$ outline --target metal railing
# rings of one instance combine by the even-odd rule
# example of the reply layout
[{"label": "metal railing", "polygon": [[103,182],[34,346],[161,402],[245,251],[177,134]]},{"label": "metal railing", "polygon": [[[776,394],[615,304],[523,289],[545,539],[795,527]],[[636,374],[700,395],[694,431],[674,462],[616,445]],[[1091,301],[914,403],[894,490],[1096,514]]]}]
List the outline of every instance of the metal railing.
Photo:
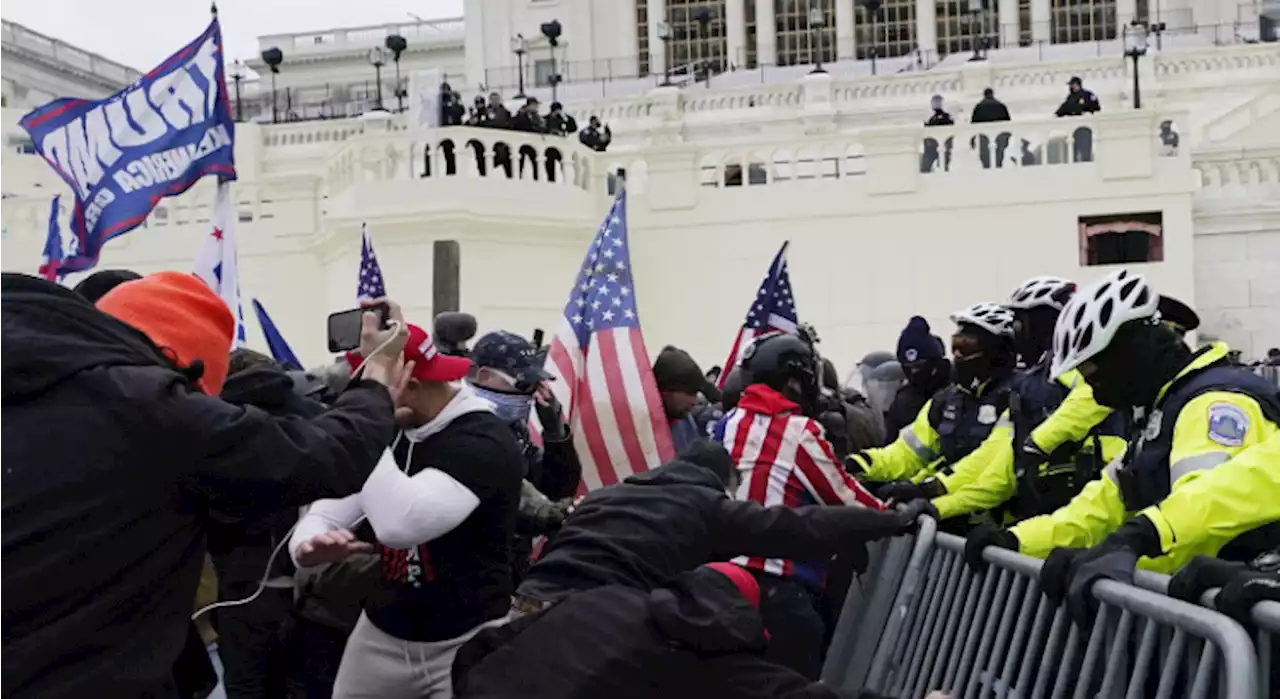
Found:
[{"label": "metal railing", "polygon": [[975,574],[963,561],[965,539],[940,532],[926,517],[917,536],[887,542],[861,584],[851,588],[824,670],[823,681],[845,690],[868,689],[887,696],[915,699],[934,689],[948,692],[956,699],[991,696],[1030,698],[1139,696],[1241,699],[1258,699],[1269,682],[1271,645],[1280,626],[1280,604],[1264,603],[1255,607],[1256,640],[1242,626],[1211,609],[1172,599],[1163,594],[1169,578],[1140,572],[1133,586],[1103,580],[1091,590],[1098,605],[1091,629],[1070,622],[1064,609],[1054,606],[1040,593],[1038,576],[1042,561],[990,546],[984,553],[988,568]]}]

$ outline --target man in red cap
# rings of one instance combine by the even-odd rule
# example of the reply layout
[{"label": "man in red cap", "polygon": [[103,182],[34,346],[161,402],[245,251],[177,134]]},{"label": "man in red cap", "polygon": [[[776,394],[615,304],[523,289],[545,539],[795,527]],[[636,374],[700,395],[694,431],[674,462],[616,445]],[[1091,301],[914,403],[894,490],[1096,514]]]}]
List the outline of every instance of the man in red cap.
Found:
[{"label": "man in red cap", "polygon": [[769,637],[759,613],[760,589],[754,576],[732,563],[714,563],[683,573],[652,591],[611,584],[576,594],[541,612],[516,619],[509,625],[483,631],[460,650],[453,669],[455,694],[458,699],[505,699],[518,696],[527,699],[649,699],[653,697],[713,697],[717,699],[836,699],[837,691],[763,659]]},{"label": "man in red cap", "polygon": [[412,373],[397,401],[404,428],[358,494],[343,499],[316,502],[300,522],[290,542],[290,552],[300,568],[343,559],[351,552],[372,549],[349,531],[366,517],[378,539],[383,575],[347,643],[334,688],[334,699],[448,697],[451,691],[449,670],[458,647],[483,627],[505,618],[512,594],[511,548],[523,474],[522,453],[509,427],[494,413],[494,406],[461,380],[470,372],[470,359],[440,353],[423,329],[411,325],[403,356]]},{"label": "man in red cap", "polygon": [[50,697],[180,697],[174,667],[191,627],[189,618],[206,549],[206,526],[212,511],[228,517],[250,517],[356,491],[364,482],[394,434],[392,398],[386,386],[396,384],[403,333],[379,331],[374,314],[367,314],[360,344],[371,355],[362,380],[354,381],[327,412],[310,419],[273,417],[258,409],[231,405],[218,398],[227,370],[235,320],[217,294],[191,274],[166,272],[115,285],[92,306],[85,297],[50,282],[23,275],[3,275],[3,592],[3,695]]}]

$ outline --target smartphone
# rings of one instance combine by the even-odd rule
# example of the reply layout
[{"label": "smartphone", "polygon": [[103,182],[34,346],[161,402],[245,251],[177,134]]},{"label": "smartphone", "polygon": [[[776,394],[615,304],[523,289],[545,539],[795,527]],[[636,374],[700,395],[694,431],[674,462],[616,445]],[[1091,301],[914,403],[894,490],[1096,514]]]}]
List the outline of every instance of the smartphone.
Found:
[{"label": "smartphone", "polygon": [[353,350],[359,348],[362,325],[362,317],[365,312],[376,312],[380,318],[379,329],[388,329],[389,307],[385,304],[377,304],[366,308],[357,308],[345,311],[341,311],[330,314],[328,318],[328,348],[331,353],[337,353]]}]

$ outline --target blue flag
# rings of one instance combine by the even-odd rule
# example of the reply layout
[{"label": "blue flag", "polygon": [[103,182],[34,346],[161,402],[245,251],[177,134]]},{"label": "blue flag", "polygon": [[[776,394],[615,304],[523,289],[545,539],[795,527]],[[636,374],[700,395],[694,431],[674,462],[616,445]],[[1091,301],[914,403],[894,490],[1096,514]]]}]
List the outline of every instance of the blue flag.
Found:
[{"label": "blue flag", "polygon": [[302,369],[303,367],[259,301],[255,298],[252,303],[271,354],[274,359],[292,369]]},{"label": "blue flag", "polygon": [[25,115],[20,123],[31,137],[37,151],[69,185],[76,201],[70,224],[77,253],[63,260],[63,272],[80,272],[94,267],[106,242],[141,225],[161,198],[181,194],[206,174],[217,174],[222,181],[235,179],[234,154],[234,124],[226,92],[221,31],[216,17],[202,35],[121,92],[100,101],[68,98],[58,99]]},{"label": "blue flag", "polygon": [[38,270],[40,277],[50,281],[60,281],[68,273],[62,269],[63,250],[60,227],[58,221],[60,195],[55,195],[52,201],[45,246],[44,246],[42,263]]}]

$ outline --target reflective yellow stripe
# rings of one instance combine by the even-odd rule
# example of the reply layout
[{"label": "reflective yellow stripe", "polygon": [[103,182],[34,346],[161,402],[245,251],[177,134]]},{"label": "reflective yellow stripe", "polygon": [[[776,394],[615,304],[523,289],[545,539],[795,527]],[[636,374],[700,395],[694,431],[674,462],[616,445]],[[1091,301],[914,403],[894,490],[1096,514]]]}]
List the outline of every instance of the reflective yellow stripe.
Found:
[{"label": "reflective yellow stripe", "polygon": [[1192,472],[1212,469],[1230,460],[1232,456],[1225,452],[1218,452],[1214,451],[1184,458],[1170,465],[1170,482],[1171,486],[1187,474]]},{"label": "reflective yellow stripe", "polygon": [[995,424],[993,429],[998,428],[1012,428],[1013,426],[1012,422],[1009,418],[1007,413],[1003,413]]},{"label": "reflective yellow stripe", "polygon": [[901,431],[900,436],[915,455],[922,461],[926,463],[930,463],[937,458],[936,452],[923,443],[909,425]]}]

